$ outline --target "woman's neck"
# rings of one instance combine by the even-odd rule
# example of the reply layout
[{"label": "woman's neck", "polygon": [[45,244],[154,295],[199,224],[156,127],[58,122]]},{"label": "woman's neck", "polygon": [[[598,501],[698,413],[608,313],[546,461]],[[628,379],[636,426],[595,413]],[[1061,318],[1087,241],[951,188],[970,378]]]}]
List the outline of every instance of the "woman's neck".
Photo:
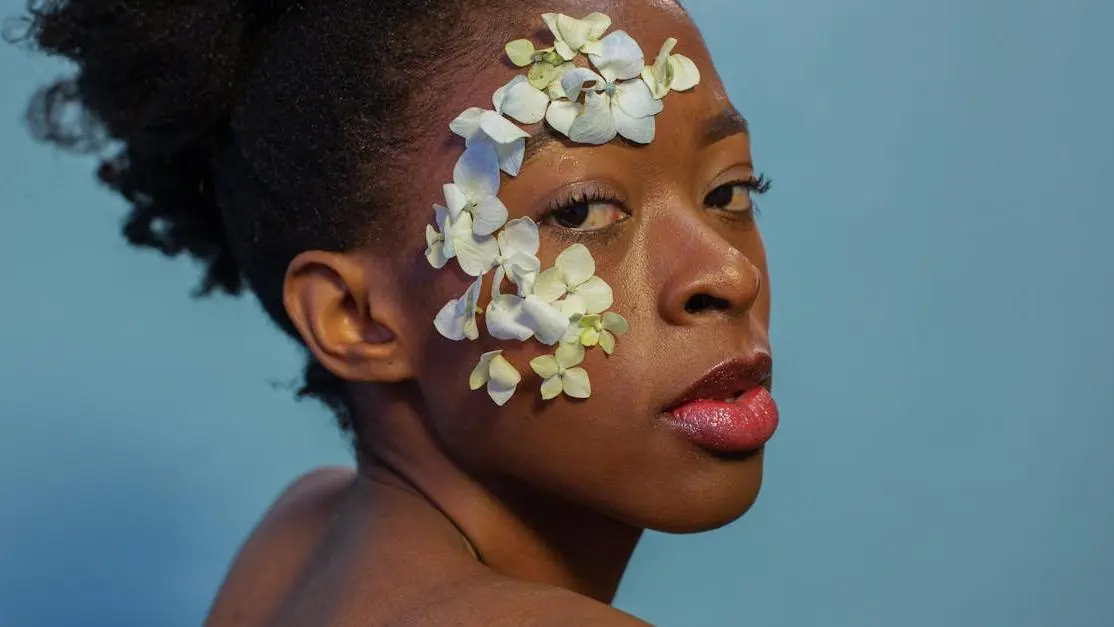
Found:
[{"label": "woman's neck", "polygon": [[408,416],[407,405],[400,403],[367,423],[363,438],[369,450],[360,459],[360,476],[378,482],[392,482],[421,496],[456,527],[482,564],[505,576],[562,587],[608,604],[613,600],[623,574],[643,530],[619,522],[590,509],[556,497],[516,479],[499,477],[476,478],[448,459],[424,427],[420,416]]}]

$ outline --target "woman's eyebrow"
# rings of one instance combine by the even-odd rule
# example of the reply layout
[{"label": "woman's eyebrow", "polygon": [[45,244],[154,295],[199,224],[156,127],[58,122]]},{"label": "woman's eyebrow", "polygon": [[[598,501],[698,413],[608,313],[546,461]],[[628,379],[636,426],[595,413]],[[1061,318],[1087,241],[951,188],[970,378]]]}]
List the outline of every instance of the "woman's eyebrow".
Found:
[{"label": "woman's eyebrow", "polygon": [[701,134],[704,145],[710,145],[737,134],[749,134],[749,127],[745,118],[733,107],[723,110],[714,116],[703,121]]}]

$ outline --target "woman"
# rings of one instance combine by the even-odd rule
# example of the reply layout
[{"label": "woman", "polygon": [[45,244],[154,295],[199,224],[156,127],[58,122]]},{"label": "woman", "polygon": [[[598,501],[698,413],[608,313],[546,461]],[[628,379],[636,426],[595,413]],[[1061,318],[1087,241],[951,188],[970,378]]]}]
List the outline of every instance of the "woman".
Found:
[{"label": "woman", "polygon": [[[745,513],[759,493],[763,448],[778,423],[770,388],[768,275],[751,196],[768,186],[753,168],[746,123],[731,105],[699,34],[680,6],[668,0],[513,2],[410,0],[182,0],[71,0],[47,3],[32,12],[32,36],[42,49],[76,61],[78,77],[46,89],[32,107],[33,127],[44,139],[75,149],[100,148],[105,137],[121,142],[98,176],[133,205],[124,232],[131,244],[173,255],[186,251],[206,265],[201,292],[252,290],[273,321],[308,349],[303,395],[324,400],[353,439],[358,471],[321,470],[298,481],[273,507],[236,560],[210,615],[209,625],[646,624],[608,606],[643,529],[691,533],[723,526]],[[65,109],[75,102],[87,114],[75,130]]]}]

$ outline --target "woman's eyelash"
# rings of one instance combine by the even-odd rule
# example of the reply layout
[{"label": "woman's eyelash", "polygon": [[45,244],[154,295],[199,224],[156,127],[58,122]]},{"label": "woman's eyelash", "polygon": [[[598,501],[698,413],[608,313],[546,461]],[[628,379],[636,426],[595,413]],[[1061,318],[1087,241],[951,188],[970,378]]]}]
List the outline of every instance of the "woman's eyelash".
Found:
[{"label": "woman's eyelash", "polygon": [[604,203],[612,203],[622,207],[623,203],[616,197],[603,189],[594,187],[570,192],[564,200],[551,202],[546,215],[564,210],[580,205],[603,202]]},{"label": "woman's eyelash", "polygon": [[752,177],[748,179],[730,182],[729,185],[739,185],[747,188],[752,193],[758,195],[764,194],[770,190],[772,186],[772,179],[763,174],[761,174],[756,177]]}]

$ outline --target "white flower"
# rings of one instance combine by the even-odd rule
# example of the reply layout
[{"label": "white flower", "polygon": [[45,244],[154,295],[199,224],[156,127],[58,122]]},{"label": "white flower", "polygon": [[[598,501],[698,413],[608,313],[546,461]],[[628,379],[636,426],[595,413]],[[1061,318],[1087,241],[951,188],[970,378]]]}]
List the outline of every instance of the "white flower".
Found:
[{"label": "white flower", "polygon": [[599,345],[608,356],[613,353],[617,336],[621,336],[628,332],[629,326],[626,320],[621,315],[611,312],[600,314],[575,315],[571,318],[569,327],[562,341],[581,348]]},{"label": "white flower", "polygon": [[569,325],[569,315],[559,307],[533,294],[523,297],[512,294],[504,294],[500,293],[498,284],[493,284],[492,297],[485,314],[488,332],[495,339],[524,341],[534,337],[543,344],[550,345],[558,343],[566,333]]},{"label": "white flower", "polygon": [[546,302],[553,303],[565,295],[562,305],[566,313],[598,314],[608,309],[614,300],[611,287],[599,277],[595,276],[595,264],[588,249],[581,244],[572,244],[556,258],[555,267],[547,269],[538,276],[534,288],[534,293]]},{"label": "white flower", "polygon": [[653,97],[660,100],[671,90],[682,92],[690,89],[699,83],[700,79],[699,70],[693,61],[684,55],[670,54],[678,41],[674,38],[668,38],[664,43],[653,66],[646,66],[641,73],[642,78],[650,88]]},{"label": "white flower", "polygon": [[565,61],[572,61],[579,52],[589,53],[593,51],[598,51],[600,44],[600,39],[611,25],[611,18],[605,14],[596,12],[588,15],[581,19],[573,18],[567,15],[554,13],[546,13],[542,15],[542,19],[553,35],[555,40],[554,49]]},{"label": "white flower", "polygon": [[[643,69],[643,55],[636,42],[624,31],[616,31],[603,39],[600,54],[591,56],[600,73],[584,68],[575,68],[564,73],[560,82],[560,92],[551,88],[551,97],[559,97],[563,94],[569,100],[554,100],[546,112],[546,119],[552,127],[578,143],[599,145],[608,143],[618,134],[633,142],[645,144],[652,141],[656,133],[655,116],[663,110],[663,103],[655,98],[644,80],[635,80]],[[584,93],[584,105],[577,102]]]},{"label": "white flower", "polygon": [[465,111],[450,124],[450,129],[456,134],[464,138],[466,147],[470,147],[474,143],[488,143],[492,145],[497,154],[500,168],[509,175],[518,176],[524,156],[525,141],[530,135],[497,112],[474,107]]},{"label": "white flower", "polygon": [[493,104],[497,112],[510,117],[524,124],[534,124],[540,122],[545,117],[545,113],[550,101],[549,94],[532,85],[525,75],[517,75],[505,85],[497,90],[493,95]]},{"label": "white flower", "polygon": [[503,355],[501,350],[484,353],[481,357],[479,362],[472,372],[469,378],[469,387],[475,391],[486,384],[488,393],[495,403],[500,406],[504,405],[513,395],[516,390],[517,385],[521,380],[521,376]]},{"label": "white flower", "polygon": [[549,400],[563,393],[570,397],[583,399],[590,397],[591,393],[590,381],[587,373],[583,368],[577,367],[583,360],[583,351],[578,352],[571,349],[568,345],[562,344],[557,348],[555,356],[551,355],[543,355],[532,360],[529,365],[543,380],[541,387],[541,395],[543,399]]},{"label": "white flower", "polygon": [[432,266],[439,269],[445,265],[448,260],[456,257],[462,270],[472,276],[480,276],[492,267],[499,254],[497,239],[489,235],[477,235],[474,230],[471,214],[462,211],[454,221],[446,207],[434,205],[437,228],[427,224],[426,231],[427,248],[426,256]]},{"label": "white flower", "polygon": [[507,209],[497,195],[500,184],[500,160],[495,148],[491,142],[476,142],[468,146],[454,167],[453,182],[442,186],[450,216],[455,222],[464,211],[472,215],[473,225],[476,235],[489,235],[498,229],[506,222],[508,215]]},{"label": "white flower", "polygon": [[540,243],[538,227],[530,218],[522,217],[511,221],[496,235],[499,252],[495,260],[494,290],[498,290],[504,278],[508,277],[516,285],[519,297],[532,294],[535,281],[540,270],[540,262],[536,256]]},{"label": "white flower", "polygon": [[482,277],[473,282],[463,296],[448,302],[435,317],[434,326],[445,337],[451,340],[458,341],[465,339],[476,340],[479,335],[475,315],[481,287]]}]

